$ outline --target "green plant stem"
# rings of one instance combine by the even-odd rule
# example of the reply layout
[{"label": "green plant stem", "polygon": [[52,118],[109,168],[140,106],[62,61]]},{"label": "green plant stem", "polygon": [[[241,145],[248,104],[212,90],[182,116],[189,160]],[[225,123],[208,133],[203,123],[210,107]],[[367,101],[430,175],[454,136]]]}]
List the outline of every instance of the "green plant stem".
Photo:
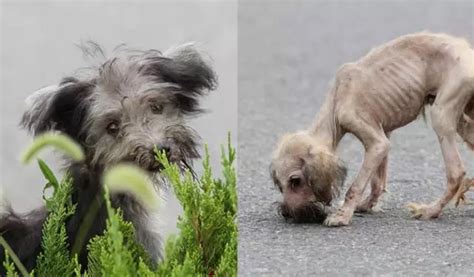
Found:
[{"label": "green plant stem", "polygon": [[17,256],[3,237],[3,236],[0,235],[0,243],[7,251],[12,260],[15,264],[20,272],[23,276],[30,276],[28,272]]},{"label": "green plant stem", "polygon": [[85,240],[87,233],[90,229],[95,218],[103,202],[103,198],[98,195],[91,204],[87,212],[79,229],[71,251],[73,257],[76,253],[78,256],[82,248],[85,244]]}]

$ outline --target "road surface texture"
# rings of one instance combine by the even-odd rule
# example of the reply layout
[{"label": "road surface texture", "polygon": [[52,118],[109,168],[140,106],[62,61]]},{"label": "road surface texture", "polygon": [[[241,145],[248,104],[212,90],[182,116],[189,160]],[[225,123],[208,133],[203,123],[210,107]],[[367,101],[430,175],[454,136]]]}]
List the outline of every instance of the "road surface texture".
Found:
[{"label": "road surface texture", "polygon": [[[208,143],[212,159],[212,165],[217,169],[220,165],[220,145],[227,142],[227,134],[230,130],[237,138],[237,1],[227,1],[223,3],[210,2],[162,1],[115,1],[40,1],[2,1],[1,40],[0,141],[0,184],[17,211],[26,211],[41,204],[41,193],[44,180],[36,164],[24,166],[17,161],[21,151],[31,140],[24,130],[20,130],[18,124],[24,109],[24,99],[35,90],[45,86],[57,83],[62,77],[72,73],[79,68],[88,65],[76,44],[82,41],[93,40],[100,43],[108,53],[116,46],[123,43],[135,48],[144,49],[154,48],[163,51],[172,46],[191,41],[195,41],[201,49],[209,55],[219,78],[219,87],[203,100],[203,107],[209,112],[193,120],[191,124],[200,134],[203,142]],[[162,218],[164,233],[174,232],[177,215],[181,208],[172,195],[168,200]],[[40,156],[45,157],[55,170],[59,170],[58,158],[47,151]],[[201,166],[199,161],[194,164],[199,173]]]},{"label": "road surface texture", "polygon": [[[277,215],[273,202],[281,199],[279,193],[272,185],[269,175],[269,163],[273,147],[282,134],[305,128],[311,123],[321,104],[337,69],[343,63],[353,61],[364,55],[373,47],[401,35],[423,30],[445,32],[464,37],[474,43],[473,2],[374,2],[300,2],[296,3],[267,1],[256,3],[246,1],[239,4],[239,219],[239,276],[407,276],[474,275],[474,207],[447,208],[440,220],[420,221],[412,219],[404,206],[410,202],[429,202],[440,196],[445,186],[444,166],[435,134],[421,119],[393,133],[389,164],[388,192],[384,196],[381,213],[355,216],[351,226],[339,228],[329,228],[314,224],[299,225],[286,223]],[[346,136],[338,149],[349,169],[347,185],[357,172],[362,159],[363,148],[355,138]],[[460,149],[469,175],[474,177],[474,155],[463,145]]]}]

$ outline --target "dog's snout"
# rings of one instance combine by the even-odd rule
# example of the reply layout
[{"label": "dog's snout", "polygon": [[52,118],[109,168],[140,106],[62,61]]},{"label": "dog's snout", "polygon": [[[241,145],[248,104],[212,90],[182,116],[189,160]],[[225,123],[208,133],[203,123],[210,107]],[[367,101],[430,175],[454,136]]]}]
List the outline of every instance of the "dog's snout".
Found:
[{"label": "dog's snout", "polygon": [[291,214],[289,209],[287,205],[283,203],[280,203],[280,206],[278,207],[278,211],[280,215],[286,219],[287,219],[291,218]]}]

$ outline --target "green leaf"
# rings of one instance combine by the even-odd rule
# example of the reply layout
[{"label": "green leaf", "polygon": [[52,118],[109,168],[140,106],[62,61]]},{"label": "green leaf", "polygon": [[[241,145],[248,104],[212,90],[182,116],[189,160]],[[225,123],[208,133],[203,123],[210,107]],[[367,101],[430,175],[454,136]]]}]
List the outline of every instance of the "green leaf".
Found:
[{"label": "green leaf", "polygon": [[85,159],[84,153],[80,145],[66,135],[56,132],[47,132],[35,138],[30,146],[25,150],[21,156],[22,163],[27,164],[44,148],[47,146],[51,146],[58,150],[59,150],[71,157],[75,161],[81,161]]},{"label": "green leaf", "polygon": [[57,187],[58,189],[59,183],[57,179],[52,171],[44,161],[40,159],[38,159],[38,164],[44,176],[48,182],[44,189],[45,190],[50,187],[53,186],[53,187],[56,191]]},{"label": "green leaf", "polygon": [[46,183],[43,189],[42,193],[42,197],[45,202],[48,209],[50,209],[51,201],[52,200],[47,199],[45,193],[48,188],[53,187],[54,191],[58,191],[59,183],[56,178],[52,171],[49,167],[43,160],[39,159],[38,158],[38,163],[39,167],[48,183]]}]

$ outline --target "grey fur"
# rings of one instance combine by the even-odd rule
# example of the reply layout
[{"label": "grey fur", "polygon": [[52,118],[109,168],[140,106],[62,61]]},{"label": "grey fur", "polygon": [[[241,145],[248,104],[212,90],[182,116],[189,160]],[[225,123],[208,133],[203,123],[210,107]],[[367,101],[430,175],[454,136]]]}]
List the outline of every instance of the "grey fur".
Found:
[{"label": "grey fur", "polygon": [[[182,168],[188,168],[192,160],[199,157],[196,147],[199,137],[195,131],[187,125],[187,118],[200,112],[198,99],[207,92],[216,88],[217,79],[209,64],[192,44],[186,44],[162,53],[156,50],[140,51],[127,49],[123,47],[118,48],[112,57],[99,64],[82,70],[77,76],[65,78],[60,84],[41,89],[26,99],[27,109],[20,124],[34,135],[50,130],[62,131],[83,145],[86,155],[85,165],[78,166],[71,163],[69,170],[78,171],[76,179],[77,186],[84,185],[86,192],[90,183],[100,183],[100,177],[105,169],[122,162],[132,162],[147,170],[155,181],[157,198],[166,181],[159,175],[160,166],[155,159],[154,154],[155,147],[165,151],[170,161],[176,163]],[[131,220],[136,229],[137,238],[156,262],[161,258],[161,246],[159,232],[156,223],[158,219],[157,211],[145,209],[140,203],[129,196],[119,195],[113,197],[113,203],[124,211],[125,218]],[[104,59],[106,53],[94,42],[82,47],[85,56]]]}]

